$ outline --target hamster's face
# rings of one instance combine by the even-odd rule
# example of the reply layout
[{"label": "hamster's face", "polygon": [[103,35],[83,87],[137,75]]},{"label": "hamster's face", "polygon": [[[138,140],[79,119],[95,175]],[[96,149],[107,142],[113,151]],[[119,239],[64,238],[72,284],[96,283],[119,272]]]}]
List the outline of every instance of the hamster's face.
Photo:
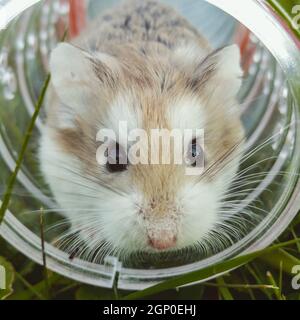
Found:
[{"label": "hamster's face", "polygon": [[[226,192],[236,173],[240,161],[243,133],[235,97],[240,86],[239,52],[235,45],[213,52],[206,57],[196,58],[191,54],[184,55],[182,49],[164,53],[164,59],[154,53],[148,54],[135,48],[124,48],[114,56],[102,53],[91,54],[67,44],[60,44],[52,53],[50,64],[52,78],[47,107],[47,119],[40,145],[41,168],[56,200],[71,224],[71,232],[77,232],[80,238],[77,245],[82,241],[91,254],[101,248],[107,253],[115,252],[126,254],[136,251],[156,252],[193,246],[202,247],[206,246],[215,247],[216,234],[222,231],[222,216],[219,212]],[[162,140],[174,129],[180,132],[193,132],[189,139],[183,139],[182,148],[176,149],[174,139],[167,150],[159,143],[152,143],[151,136],[153,129],[160,129]],[[135,151],[133,140],[123,141],[124,136],[130,136],[137,128],[145,134],[146,140],[135,144],[139,151],[133,152],[140,161],[134,163],[129,158],[129,152]],[[100,142],[98,133],[110,131],[116,135]],[[183,163],[176,163],[173,156],[180,149]],[[170,156],[167,163],[162,161],[161,155],[164,150]],[[107,161],[99,161],[99,150],[106,150],[102,155]],[[151,155],[158,155],[158,163],[151,162]],[[195,133],[201,131],[201,140]],[[202,170],[197,171],[200,160]],[[125,130],[120,124],[126,124]]]}]

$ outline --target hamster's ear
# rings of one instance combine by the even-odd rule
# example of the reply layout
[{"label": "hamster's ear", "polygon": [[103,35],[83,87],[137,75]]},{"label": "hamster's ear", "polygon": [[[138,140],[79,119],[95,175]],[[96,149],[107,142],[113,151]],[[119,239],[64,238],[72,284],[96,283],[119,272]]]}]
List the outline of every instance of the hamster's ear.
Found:
[{"label": "hamster's ear", "polygon": [[236,44],[225,47],[216,54],[217,61],[216,70],[216,77],[225,82],[225,87],[228,88],[230,94],[236,96],[241,86],[243,73],[241,66],[241,62],[240,49]]},{"label": "hamster's ear", "polygon": [[94,56],[87,52],[68,43],[61,43],[51,52],[50,63],[51,80],[56,93],[62,103],[75,111],[79,111],[90,103],[96,98],[97,92],[99,89],[99,83],[104,84],[112,74],[112,70],[110,68],[111,61],[113,58],[105,54],[98,54]]},{"label": "hamster's ear", "polygon": [[55,90],[55,91],[62,103],[71,108],[78,108],[83,105],[90,93],[90,88],[89,83],[94,80],[94,73],[92,69],[92,64],[88,53],[67,43],[60,43],[52,52],[50,58],[50,65],[51,81]]},{"label": "hamster's ear", "polygon": [[193,84],[198,90],[202,86],[212,92],[214,92],[225,99],[228,98],[234,98],[237,94],[240,88],[242,81],[243,72],[240,65],[240,48],[236,45],[231,45],[212,52],[207,57],[202,60],[194,72],[193,80]]}]

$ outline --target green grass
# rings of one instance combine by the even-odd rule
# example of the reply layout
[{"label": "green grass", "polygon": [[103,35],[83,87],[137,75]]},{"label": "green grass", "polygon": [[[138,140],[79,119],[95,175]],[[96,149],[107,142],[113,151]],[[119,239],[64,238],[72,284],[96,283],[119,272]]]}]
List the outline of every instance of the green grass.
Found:
[{"label": "green grass", "polygon": [[[41,300],[49,298],[54,299],[133,299],[141,298],[170,299],[221,299],[225,300],[240,299],[300,299],[300,290],[294,290],[291,285],[291,281],[294,276],[292,269],[294,265],[300,265],[300,243],[297,239],[300,235],[300,216],[299,214],[273,246],[256,253],[226,261],[217,265],[174,278],[140,292],[124,292],[116,289],[112,290],[88,286],[63,277],[50,271],[46,274],[43,266],[39,266],[18,252],[2,239],[0,239],[0,263],[6,266],[9,271],[7,274],[8,290],[0,292],[0,298],[11,299],[34,299]],[[12,198],[12,193],[16,180],[16,176],[21,165],[29,142],[36,117],[40,110],[49,79],[48,77],[36,106],[36,111],[29,124],[18,158],[18,165],[10,178],[9,176],[3,203],[0,212],[0,222],[3,217],[4,213]],[[299,1],[282,1],[268,0],[289,24],[291,24],[291,7],[295,4],[299,4]],[[206,278],[217,273],[224,273],[217,279],[183,288],[177,288],[184,284],[189,284]],[[294,30],[295,34],[300,37],[299,30]],[[237,268],[232,271],[227,270]]]},{"label": "green grass", "polygon": [[7,184],[6,191],[5,191],[2,203],[0,210],[0,225],[3,220],[6,211],[9,205],[10,200],[16,181],[17,175],[20,170],[21,166],[31,138],[35,125],[38,116],[42,107],[45,96],[48,86],[50,82],[50,75],[48,75],[43,86],[41,93],[35,107],[35,110],[28,127],[26,131],[25,137],[22,146],[21,150],[19,154],[16,162],[17,164],[14,171],[11,176]]}]

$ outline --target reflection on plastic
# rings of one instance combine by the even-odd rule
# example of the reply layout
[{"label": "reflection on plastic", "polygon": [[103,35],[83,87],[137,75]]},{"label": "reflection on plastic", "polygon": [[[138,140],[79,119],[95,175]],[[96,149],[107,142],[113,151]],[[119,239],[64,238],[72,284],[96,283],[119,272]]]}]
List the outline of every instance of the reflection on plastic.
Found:
[{"label": "reflection on plastic", "polygon": [[12,0],[14,1],[8,1],[3,3],[5,4],[0,4],[0,8],[2,5],[3,7],[0,12],[0,30],[6,28],[7,24],[13,19],[21,12],[38,2],[40,1],[38,0],[24,0],[21,2],[17,0]]}]

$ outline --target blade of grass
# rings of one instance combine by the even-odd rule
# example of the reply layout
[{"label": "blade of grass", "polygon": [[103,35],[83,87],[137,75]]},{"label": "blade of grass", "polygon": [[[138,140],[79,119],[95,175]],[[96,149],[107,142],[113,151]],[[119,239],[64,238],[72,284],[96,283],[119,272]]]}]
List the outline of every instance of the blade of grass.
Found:
[{"label": "blade of grass", "polygon": [[[11,295],[10,298],[12,300],[28,300],[33,298],[36,294],[36,292],[42,293],[45,286],[45,283],[43,279],[42,281],[36,284],[32,285],[31,285],[30,289],[25,290],[17,292]],[[60,275],[55,274],[51,274],[49,278],[49,281],[52,286],[56,283],[57,283],[62,279]]]},{"label": "blade of grass", "polygon": [[[254,288],[250,288],[252,287],[248,288],[248,292],[251,299],[252,300],[256,300],[255,295],[253,291],[253,289],[256,289]],[[241,275],[243,279],[244,283],[248,285],[249,281],[247,276],[246,273],[247,272],[243,272],[242,270]],[[258,286],[263,286],[262,284],[258,284]],[[263,288],[262,290],[264,290]]]},{"label": "blade of grass", "polygon": [[[35,109],[27,129],[25,135],[23,143],[19,154],[16,162],[16,166],[13,172],[8,181],[7,187],[3,199],[2,204],[0,208],[0,226],[3,221],[6,211],[9,205],[10,200],[16,179],[21,167],[28,145],[34,129],[35,125],[37,119],[43,104],[46,93],[51,79],[50,72],[46,77],[41,92],[35,105]],[[63,35],[62,42],[64,42],[68,34],[68,29],[66,29]]]},{"label": "blade of grass", "polygon": [[234,299],[229,289],[231,287],[226,286],[226,284],[224,280],[224,277],[220,276],[222,277],[218,277],[216,280],[218,287],[219,292],[224,299],[225,300],[234,300]]},{"label": "blade of grass", "polygon": [[[291,227],[291,232],[293,236],[294,239],[297,238],[296,232],[295,231],[293,227]],[[296,243],[297,249],[300,254],[300,243]]]},{"label": "blade of grass", "polygon": [[20,273],[16,272],[15,274],[17,279],[19,279],[26,288],[34,295],[39,299],[42,300],[46,300],[46,297],[41,293],[37,290],[36,291],[35,287],[30,284]]},{"label": "blade of grass", "polygon": [[16,166],[12,174],[9,179],[0,210],[0,225],[4,218],[5,213],[9,205],[10,200],[14,186],[18,173],[20,169],[26,152],[31,136],[34,129],[37,118],[41,109],[50,80],[51,76],[48,74],[44,83],[41,93],[35,106],[35,110],[31,119],[28,127],[26,131],[24,141],[22,145],[21,150],[19,154],[16,162]]},{"label": "blade of grass", "polygon": [[283,266],[283,262],[281,261],[280,262],[279,278],[279,282],[278,280],[279,284],[280,296],[282,296],[282,291],[283,275],[283,269],[282,271]]},{"label": "blade of grass", "polygon": [[277,269],[278,270],[280,270],[280,263],[282,260],[282,271],[286,273],[290,274],[292,269],[294,265],[300,265],[300,260],[295,257],[289,253],[282,249],[277,249],[279,250],[275,250],[270,253],[263,255],[259,257],[259,260],[263,261],[269,265],[270,266]]},{"label": "blade of grass", "polygon": [[253,259],[277,249],[293,244],[300,240],[300,238],[289,241],[271,246],[271,247],[258,251],[242,256],[237,257],[227,261],[221,262],[213,266],[210,266],[203,269],[194,271],[182,276],[177,276],[171,279],[150,287],[138,292],[134,292],[122,298],[125,299],[137,299],[164,291],[170,289],[190,283],[203,280],[214,275],[226,272],[251,261]]},{"label": "blade of grass", "polygon": [[78,283],[74,283],[72,284],[71,284],[61,289],[56,291],[54,294],[55,296],[59,296],[59,295],[72,290],[75,289],[81,285]]},{"label": "blade of grass", "polygon": [[[261,270],[260,269],[260,264],[258,265],[255,261],[250,264],[248,264],[245,266],[257,282],[257,283],[261,284],[265,283],[265,274],[263,275]],[[266,296],[270,301],[272,298],[272,294],[268,291],[262,290],[262,291]]]},{"label": "blade of grass", "polygon": [[223,288],[221,287],[227,288],[240,289],[244,290],[255,289],[260,289],[264,290],[265,289],[278,290],[279,288],[272,285],[266,284],[229,284],[223,283],[225,284],[212,283],[208,283],[208,282],[203,284],[204,286],[213,287],[218,287]]},{"label": "blade of grass", "polygon": [[119,300],[118,288],[119,272],[116,272],[116,274],[113,285],[113,289],[114,295],[116,300]]},{"label": "blade of grass", "polygon": [[[271,272],[269,271],[267,271],[267,275],[266,273],[268,280],[269,278],[270,285],[271,285],[278,288],[278,286]],[[278,300],[282,300],[282,298],[280,294],[280,291],[279,290],[275,290],[274,292],[276,297]]]}]

